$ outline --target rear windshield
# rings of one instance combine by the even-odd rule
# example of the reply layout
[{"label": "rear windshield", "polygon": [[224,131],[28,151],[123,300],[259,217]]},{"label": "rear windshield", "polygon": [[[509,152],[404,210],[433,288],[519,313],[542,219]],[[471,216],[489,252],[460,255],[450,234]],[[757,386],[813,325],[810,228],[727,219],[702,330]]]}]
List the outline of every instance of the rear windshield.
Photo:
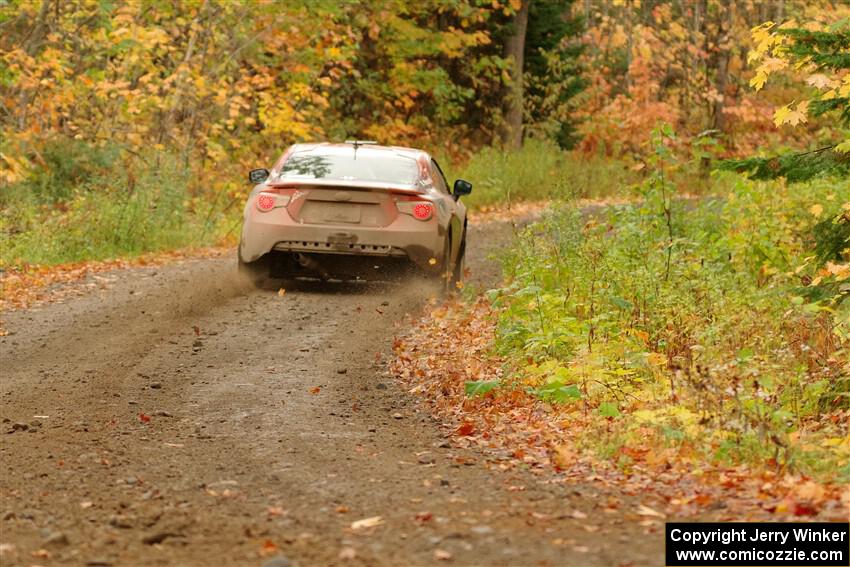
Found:
[{"label": "rear windshield", "polygon": [[288,180],[303,180],[318,179],[374,182],[405,185],[414,185],[419,178],[419,168],[416,159],[384,151],[378,153],[361,150],[356,153],[352,149],[350,153],[318,154],[314,151],[297,152],[291,155],[283,165],[277,179],[281,181]]}]

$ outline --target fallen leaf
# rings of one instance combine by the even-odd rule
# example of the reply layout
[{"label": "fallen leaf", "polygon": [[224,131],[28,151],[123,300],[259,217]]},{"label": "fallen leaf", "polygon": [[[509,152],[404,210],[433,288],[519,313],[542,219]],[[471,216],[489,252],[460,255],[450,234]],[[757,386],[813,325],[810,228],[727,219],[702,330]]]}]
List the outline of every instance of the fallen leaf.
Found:
[{"label": "fallen leaf", "polygon": [[284,288],[280,288],[278,292],[278,296],[281,297],[282,297],[285,295],[286,291]]},{"label": "fallen leaf", "polygon": [[51,555],[49,551],[45,549],[41,549],[34,551],[30,554],[34,557],[42,559],[48,559],[52,556]]},{"label": "fallen leaf", "polygon": [[384,522],[381,516],[375,516],[355,521],[351,523],[350,529],[357,530],[375,527],[382,525]]},{"label": "fallen leaf", "polygon": [[561,469],[569,469],[576,461],[576,455],[570,448],[564,445],[560,445],[553,448],[552,462],[555,466]]},{"label": "fallen leaf", "polygon": [[811,503],[801,502],[794,502],[792,508],[793,514],[796,516],[812,516],[817,515],[818,511],[817,507]]},{"label": "fallen leaf", "polygon": [[267,508],[267,513],[269,517],[283,516],[287,514],[287,511],[281,507],[275,506],[271,506]]},{"label": "fallen leaf", "polygon": [[140,413],[139,416],[140,421],[143,423],[149,423],[151,420],[150,416],[147,415],[143,413]]},{"label": "fallen leaf", "polygon": [[340,514],[343,514],[349,512],[349,508],[347,506],[341,505],[336,508],[336,512]]},{"label": "fallen leaf", "polygon": [[430,521],[433,517],[432,513],[427,511],[425,512],[421,512],[417,513],[415,517],[416,521],[424,523],[425,522]]},{"label": "fallen leaf", "polygon": [[434,550],[434,559],[443,561],[447,561],[452,559],[453,555],[449,552],[441,549]]},{"label": "fallen leaf", "polygon": [[808,481],[796,487],[795,493],[798,499],[815,503],[819,503],[824,500],[826,493],[822,486],[812,481]]},{"label": "fallen leaf", "polygon": [[664,518],[665,516],[664,514],[657,511],[647,506],[640,504],[637,510],[637,514],[641,516],[648,516],[653,517]]},{"label": "fallen leaf", "polygon": [[278,551],[279,547],[272,541],[267,539],[263,543],[259,551],[260,555],[264,557],[274,554]]},{"label": "fallen leaf", "polygon": [[314,395],[319,393],[321,391],[321,387],[318,386],[311,389],[310,388],[310,393]]},{"label": "fallen leaf", "polygon": [[456,430],[456,434],[463,436],[470,436],[474,433],[475,429],[474,424],[470,421],[464,421]]}]

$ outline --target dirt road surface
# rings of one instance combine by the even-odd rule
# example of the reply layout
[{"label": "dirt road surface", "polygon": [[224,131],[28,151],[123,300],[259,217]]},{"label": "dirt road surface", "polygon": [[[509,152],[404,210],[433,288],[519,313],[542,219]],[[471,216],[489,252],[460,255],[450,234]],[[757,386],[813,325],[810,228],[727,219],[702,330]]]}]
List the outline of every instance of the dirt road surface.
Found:
[{"label": "dirt road surface", "polygon": [[[662,564],[662,537],[602,506],[596,486],[549,484],[545,476],[489,470],[485,454],[455,448],[442,430],[385,371],[393,336],[401,331],[405,315],[421,310],[430,291],[418,285],[298,285],[281,296],[276,286],[253,291],[237,279],[233,260],[216,259],[116,272],[110,289],[33,310],[5,314],[9,335],[1,338],[0,385],[0,553],[2,566],[33,565],[239,565],[272,567],[326,565],[552,565],[601,566]],[[494,284],[499,272],[487,253],[506,244],[512,231],[506,223],[492,223],[471,229],[468,264],[477,285]]]}]

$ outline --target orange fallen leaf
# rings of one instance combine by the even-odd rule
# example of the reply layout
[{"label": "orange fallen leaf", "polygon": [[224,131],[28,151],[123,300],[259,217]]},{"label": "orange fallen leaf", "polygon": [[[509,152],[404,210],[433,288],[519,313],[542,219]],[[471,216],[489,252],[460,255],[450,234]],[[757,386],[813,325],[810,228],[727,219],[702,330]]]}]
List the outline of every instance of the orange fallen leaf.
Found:
[{"label": "orange fallen leaf", "polygon": [[464,421],[456,430],[456,434],[463,436],[470,436],[474,433],[475,429],[475,425],[470,421]]},{"label": "orange fallen leaf", "polygon": [[560,445],[553,448],[552,463],[558,468],[563,469],[569,469],[576,461],[576,455],[570,448],[564,445]]},{"label": "orange fallen leaf", "polygon": [[260,555],[264,557],[274,554],[278,551],[279,547],[272,541],[267,539],[263,543],[259,551]]},{"label": "orange fallen leaf", "polygon": [[142,423],[148,423],[151,421],[151,417],[147,415],[142,412],[142,413],[139,414],[139,418]]},{"label": "orange fallen leaf", "polygon": [[311,389],[310,388],[310,393],[314,395],[319,393],[321,391],[321,387],[318,386]]},{"label": "orange fallen leaf", "polygon": [[431,512],[421,512],[417,513],[415,517],[416,521],[421,522],[423,523],[431,520],[433,516]]}]

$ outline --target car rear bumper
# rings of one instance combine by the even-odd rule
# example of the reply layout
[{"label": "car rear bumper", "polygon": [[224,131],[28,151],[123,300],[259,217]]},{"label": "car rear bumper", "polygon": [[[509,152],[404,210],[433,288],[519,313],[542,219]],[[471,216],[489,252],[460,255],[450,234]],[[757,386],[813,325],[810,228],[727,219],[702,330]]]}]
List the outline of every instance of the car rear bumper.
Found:
[{"label": "car rear bumper", "polygon": [[372,256],[406,257],[425,270],[434,271],[442,263],[443,239],[436,217],[423,222],[401,213],[386,227],[366,227],[357,225],[327,224],[304,224],[294,221],[285,208],[281,207],[266,213],[252,211],[243,228],[240,246],[240,258],[245,262],[254,262],[271,251]]}]

